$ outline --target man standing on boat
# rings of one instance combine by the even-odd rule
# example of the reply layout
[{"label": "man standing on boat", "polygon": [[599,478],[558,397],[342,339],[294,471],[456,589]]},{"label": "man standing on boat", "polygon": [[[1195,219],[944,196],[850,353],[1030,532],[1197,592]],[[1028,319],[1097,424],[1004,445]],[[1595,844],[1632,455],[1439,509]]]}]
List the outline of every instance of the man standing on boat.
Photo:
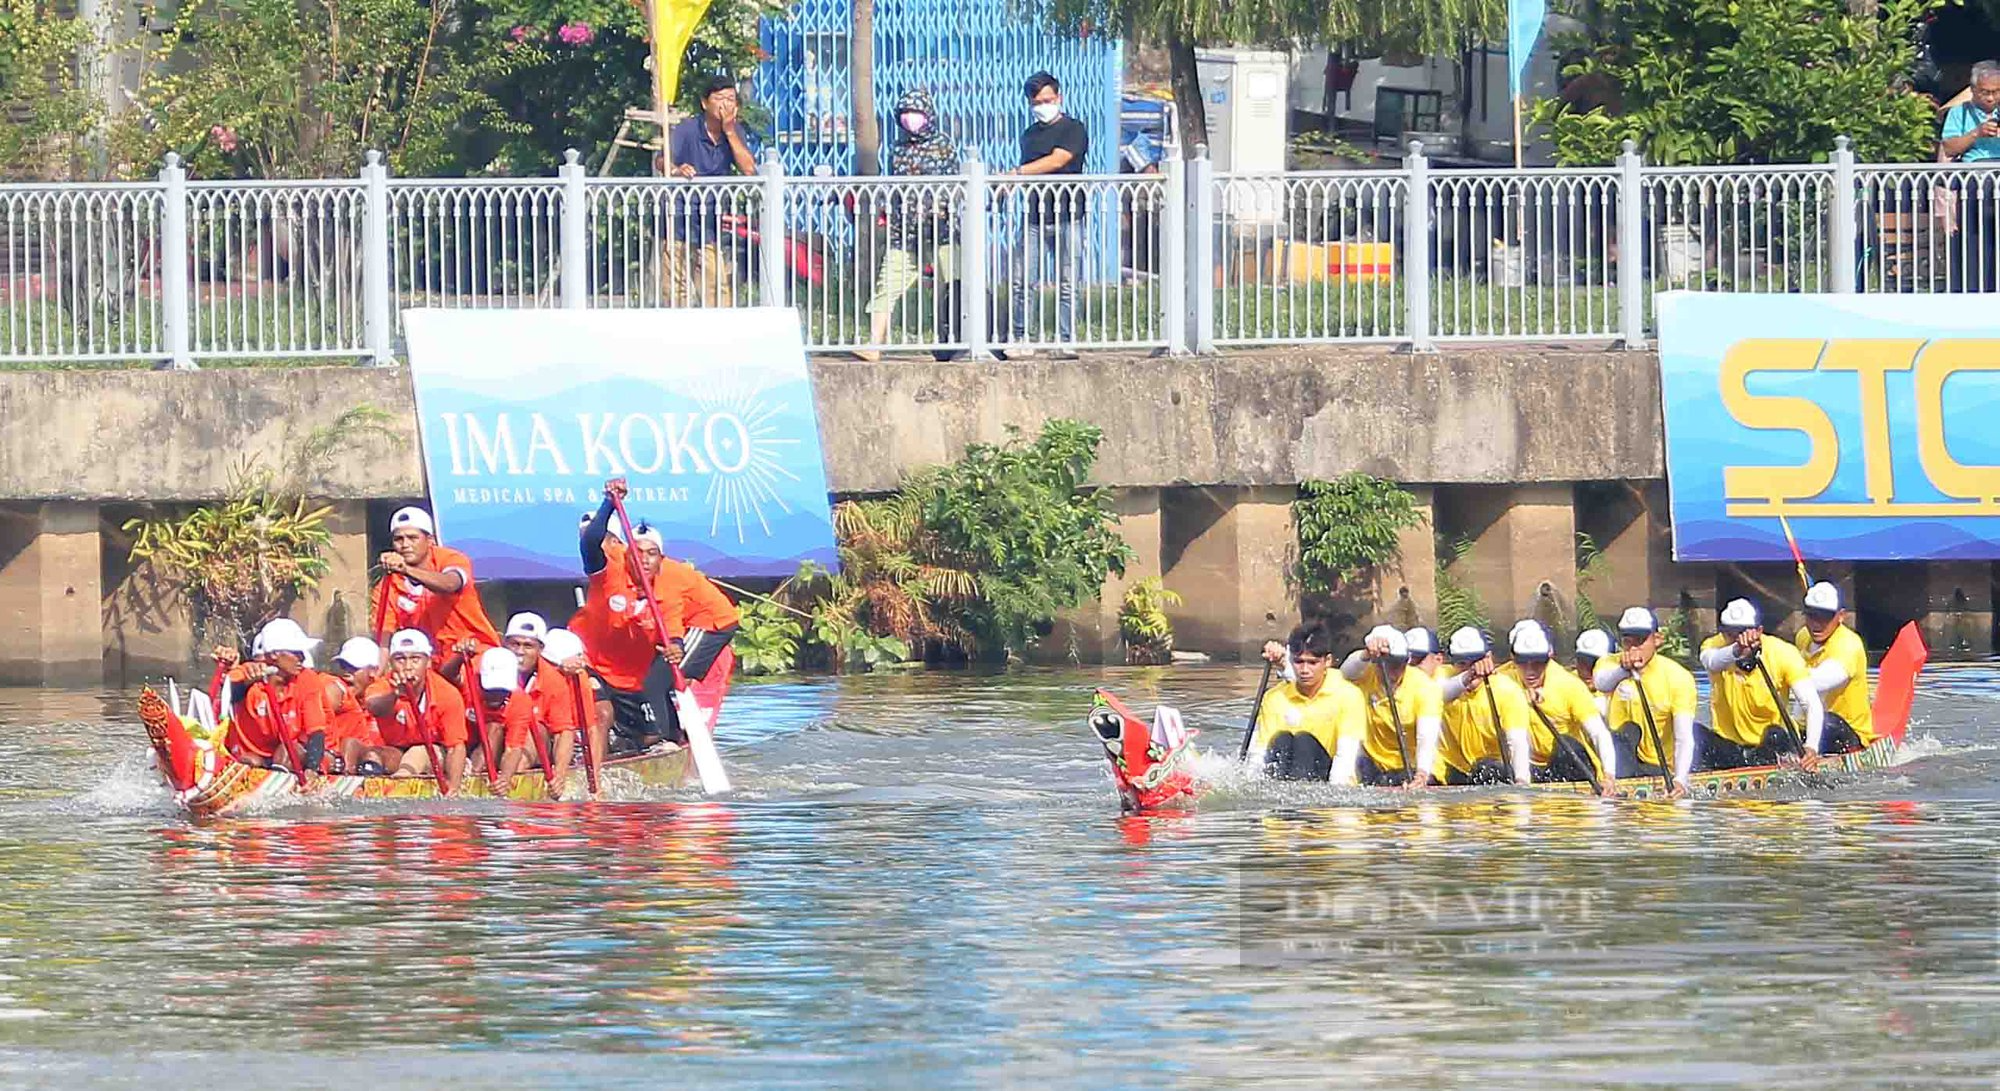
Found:
[{"label": "man standing on boat", "polygon": [[1445,705],[1445,729],[1442,755],[1447,768],[1446,783],[1455,786],[1509,782],[1524,784],[1532,782],[1531,750],[1527,725],[1531,715],[1525,693],[1513,679],[1496,671],[1487,637],[1476,628],[1467,625],[1453,632],[1448,648],[1453,672],[1439,682]]},{"label": "man standing on boat", "polygon": [[1332,672],[1332,635],[1321,622],[1296,627],[1287,640],[1292,679],[1267,692],[1261,704],[1251,749],[1254,761],[1272,779],[1324,781],[1351,786],[1357,784],[1357,766],[1367,726],[1366,705],[1360,689]]},{"label": "man standing on boat", "polygon": [[1438,684],[1420,665],[1420,659],[1412,653],[1405,634],[1386,624],[1369,631],[1362,648],[1349,655],[1342,665],[1342,675],[1361,689],[1368,707],[1368,729],[1356,774],[1361,784],[1373,786],[1405,785],[1416,789],[1429,785],[1440,772],[1438,752],[1443,730],[1443,702]]},{"label": "man standing on boat", "polygon": [[1824,729],[1815,737],[1809,724],[1801,763],[1808,772],[1816,771],[1821,755],[1836,755],[1865,749],[1875,741],[1865,646],[1856,632],[1844,623],[1847,617],[1837,586],[1824,581],[1811,585],[1804,598],[1804,625],[1795,637],[1797,645],[1811,671],[1811,681],[1825,708]]},{"label": "man standing on boat", "polygon": [[[468,638],[482,647],[496,647],[500,642],[477,594],[471,560],[463,553],[437,543],[432,515],[418,507],[404,507],[392,514],[390,525],[392,549],[380,554],[379,561],[385,572],[377,593],[388,595],[387,628],[422,632],[436,648],[452,649]],[[379,608],[376,617],[385,617]]]},{"label": "man standing on boat", "polygon": [[1680,799],[1690,791],[1689,777],[1696,754],[1696,687],[1692,672],[1658,652],[1663,640],[1654,611],[1644,606],[1632,606],[1619,619],[1620,654],[1599,659],[1594,678],[1595,689],[1609,696],[1608,723],[1613,725],[1617,769],[1625,776],[1660,776],[1670,761],[1673,770],[1669,796]]},{"label": "man standing on boat", "polygon": [[1511,641],[1513,659],[1499,671],[1522,687],[1531,713],[1528,725],[1536,781],[1595,782],[1604,796],[1615,796],[1616,758],[1612,737],[1592,698],[1592,689],[1553,659],[1553,649],[1545,629],[1537,622],[1524,622],[1515,626]]},{"label": "man standing on boat", "polygon": [[444,766],[440,781],[446,793],[455,792],[463,776],[467,758],[466,708],[459,690],[431,669],[433,646],[427,635],[410,628],[396,632],[390,640],[388,676],[373,683],[364,693],[364,703],[375,720],[383,745],[364,749],[361,760],[391,771],[395,777],[412,777],[436,772],[430,753],[434,746]]},{"label": "man standing on boat", "polygon": [[1810,669],[1796,646],[1764,633],[1756,606],[1741,597],[1727,604],[1719,617],[1721,631],[1703,643],[1700,659],[1710,676],[1712,728],[1697,728],[1698,769],[1725,769],[1769,765],[1802,757],[1803,748],[1788,706],[1795,699],[1802,709],[1805,727],[1804,738],[1818,748],[1824,729],[1824,709]]}]

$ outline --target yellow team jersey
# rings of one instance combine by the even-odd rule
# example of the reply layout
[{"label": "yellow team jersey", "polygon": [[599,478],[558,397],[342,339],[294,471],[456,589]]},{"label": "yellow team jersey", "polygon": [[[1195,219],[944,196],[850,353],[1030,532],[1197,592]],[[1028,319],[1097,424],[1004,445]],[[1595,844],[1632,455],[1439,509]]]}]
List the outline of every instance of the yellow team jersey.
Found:
[{"label": "yellow team jersey", "polygon": [[1278,734],[1303,733],[1315,738],[1331,756],[1342,739],[1361,739],[1367,731],[1367,710],[1362,691],[1335,671],[1329,672],[1316,693],[1309,697],[1303,694],[1294,683],[1288,682],[1267,692],[1261,705],[1253,745],[1255,749],[1266,749]]},{"label": "yellow team jersey", "polygon": [[[1538,694],[1529,699],[1531,707],[1528,721],[1533,763],[1546,764],[1553,754],[1555,739],[1549,728],[1579,740],[1594,756],[1594,746],[1585,730],[1585,722],[1599,714],[1592,690],[1571,671],[1551,661],[1546,668]],[[1525,697],[1527,689],[1518,664],[1510,663],[1500,667],[1500,672],[1521,685]],[[1542,715],[1533,714],[1537,707]]]},{"label": "yellow team jersey", "polygon": [[[1766,730],[1783,724],[1779,701],[1791,703],[1791,688],[1811,673],[1796,647],[1766,633],[1761,640],[1760,658],[1770,675],[1767,683],[1764,671],[1754,668],[1747,671],[1734,666],[1719,672],[1711,671],[1711,729],[1724,738],[1745,746],[1760,746]],[[1702,652],[1726,646],[1731,640],[1719,633],[1703,642]],[[1794,720],[1794,725],[1802,734],[1804,725]]]},{"label": "yellow team jersey", "polygon": [[1810,632],[1803,628],[1797,633],[1796,643],[1808,667],[1814,669],[1826,662],[1838,663],[1844,668],[1849,680],[1837,689],[1821,695],[1827,712],[1838,716],[1854,729],[1864,746],[1872,744],[1877,738],[1872,725],[1872,711],[1867,672],[1866,650],[1860,637],[1846,625],[1838,625],[1825,644],[1814,652]]},{"label": "yellow team jersey", "polygon": [[[1378,769],[1393,772],[1403,771],[1405,765],[1397,744],[1396,721],[1400,719],[1404,747],[1409,751],[1411,762],[1416,758],[1417,721],[1426,717],[1442,720],[1444,714],[1442,694],[1438,681],[1418,670],[1406,668],[1396,686],[1395,713],[1393,717],[1379,670],[1372,663],[1357,684],[1366,701],[1368,718],[1364,749]],[[1430,773],[1435,778],[1441,777],[1442,760]]]},{"label": "yellow team jersey", "polygon": [[[1441,757],[1445,764],[1462,774],[1469,775],[1477,761],[1492,757],[1512,769],[1510,756],[1499,746],[1506,730],[1527,729],[1533,717],[1524,691],[1515,679],[1497,671],[1478,690],[1469,690],[1446,705]],[[1492,712],[1497,708],[1500,717],[1499,730],[1497,735]],[[1486,686],[1492,686],[1492,700],[1487,697]]]},{"label": "yellow team jersey", "polygon": [[1637,760],[1644,765],[1664,766],[1669,764],[1653,745],[1653,732],[1647,729],[1644,704],[1639,699],[1641,686],[1651,710],[1661,743],[1668,751],[1666,758],[1670,759],[1674,738],[1673,722],[1677,715],[1695,716],[1697,711],[1697,692],[1693,673],[1662,654],[1655,654],[1635,679],[1628,675],[1610,695],[1607,723],[1616,732],[1631,724],[1638,727]]}]

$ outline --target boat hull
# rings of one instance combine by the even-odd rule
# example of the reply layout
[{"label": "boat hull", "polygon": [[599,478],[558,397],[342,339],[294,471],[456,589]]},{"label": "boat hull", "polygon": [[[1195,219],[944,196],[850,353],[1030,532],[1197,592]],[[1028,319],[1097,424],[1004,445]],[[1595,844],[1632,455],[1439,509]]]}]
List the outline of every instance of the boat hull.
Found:
[{"label": "boat hull", "polygon": [[[1758,794],[1790,787],[1819,787],[1827,774],[1849,774],[1897,765],[1902,749],[1895,740],[1883,738],[1861,751],[1823,757],[1818,772],[1809,774],[1796,767],[1761,766],[1690,773],[1690,796],[1697,798],[1719,798]],[[1636,799],[1658,799],[1666,796],[1661,777],[1620,777],[1616,782],[1620,797]],[[1511,788],[1530,791],[1592,794],[1592,787],[1586,782],[1544,782]]]},{"label": "boat hull", "polygon": [[[309,803],[354,800],[422,801],[446,798],[434,776],[406,777],[310,774],[302,780],[292,773],[234,762],[214,741],[192,737],[190,727],[155,692],[148,688],[140,697],[140,714],[177,802],[195,818],[211,818]],[[686,750],[668,744],[665,748],[609,759],[600,765],[600,775],[652,787],[679,788],[687,779],[690,764]],[[449,799],[502,799],[515,802],[544,802],[558,799],[537,770],[514,777],[506,794],[496,792],[484,773],[469,770]],[[586,774],[579,763],[571,769],[563,798],[581,798]],[[195,752],[192,771],[187,772],[189,748]]]}]

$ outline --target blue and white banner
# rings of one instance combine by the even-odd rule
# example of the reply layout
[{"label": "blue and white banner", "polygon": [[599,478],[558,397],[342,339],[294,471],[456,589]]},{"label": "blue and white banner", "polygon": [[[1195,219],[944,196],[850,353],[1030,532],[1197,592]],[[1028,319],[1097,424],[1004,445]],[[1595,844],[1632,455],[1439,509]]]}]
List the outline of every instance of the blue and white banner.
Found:
[{"label": "blue and white banner", "polygon": [[795,312],[769,308],[665,310],[418,310],[405,312],[405,324],[429,491],[442,541],[471,555],[482,578],[572,578],[579,575],[578,516],[599,506],[604,480],[625,475],[632,488],[627,511],[661,530],[668,554],[722,577],[790,575],[806,559],[831,567],[835,556],[816,405]]},{"label": "blue and white banner", "polygon": [[1972,295],[1764,295],[1674,292],[1657,301],[1675,559],[1689,561],[1789,561],[1780,515],[1788,521],[1807,560],[2000,559],[2000,357],[2000,297]]}]

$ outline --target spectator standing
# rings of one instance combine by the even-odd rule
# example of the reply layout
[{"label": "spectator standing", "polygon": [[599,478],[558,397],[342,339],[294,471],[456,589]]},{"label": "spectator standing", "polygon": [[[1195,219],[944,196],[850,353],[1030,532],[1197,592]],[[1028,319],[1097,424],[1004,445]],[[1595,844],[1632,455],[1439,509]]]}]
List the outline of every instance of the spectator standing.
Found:
[{"label": "spectator standing", "polygon": [[[2000,181],[2000,174],[1980,170],[1956,172],[1949,178],[1941,198],[1957,215],[1946,219],[1949,253],[1949,290],[1954,291],[1995,291],[1995,229],[2000,220],[1995,213],[1995,183]],[[1992,166],[2000,162],[2000,62],[1985,59],[1972,66],[1968,97],[1946,111],[1940,134],[1939,161]]]},{"label": "spectator standing", "polygon": [[[911,287],[919,282],[927,249],[937,275],[936,333],[939,341],[956,340],[956,266],[953,227],[953,200],[939,190],[898,188],[888,191],[886,203],[888,250],[883,259],[867,309],[870,316],[870,348],[855,353],[858,358],[872,362],[880,359],[879,347],[886,342],[895,311]],[[938,176],[955,174],[959,169],[958,148],[945,133],[931,92],[920,88],[907,90],[898,100],[895,112],[900,138],[891,158],[891,174],[899,176]]]},{"label": "spectator standing", "polygon": [[[695,306],[694,284],[700,283],[700,305],[712,307],[735,296],[735,261],[723,252],[721,219],[729,203],[714,194],[694,192],[669,197],[680,206],[673,221],[665,289],[669,306]],[[755,148],[741,126],[739,93],[733,80],[713,76],[700,87],[700,111],[673,126],[668,135],[672,177],[685,180],[757,173]]]},{"label": "spectator standing", "polygon": [[[1029,313],[1031,287],[1039,284],[1046,260],[1053,254],[1058,294],[1057,331],[1058,358],[1074,358],[1076,290],[1081,273],[1081,220],[1085,210],[1085,194],[1081,186],[1046,186],[1018,191],[1026,204],[1022,217],[1022,236],[1015,250],[1009,342],[1030,340]],[[1054,75],[1041,71],[1027,79],[1024,89],[1035,119],[1021,136],[1021,164],[1017,173],[1024,176],[1081,175],[1090,141],[1083,123],[1063,113],[1061,85]],[[1010,350],[1009,359],[1032,355],[1032,350]],[[1039,290],[1035,289],[1036,315],[1039,320]]]}]

